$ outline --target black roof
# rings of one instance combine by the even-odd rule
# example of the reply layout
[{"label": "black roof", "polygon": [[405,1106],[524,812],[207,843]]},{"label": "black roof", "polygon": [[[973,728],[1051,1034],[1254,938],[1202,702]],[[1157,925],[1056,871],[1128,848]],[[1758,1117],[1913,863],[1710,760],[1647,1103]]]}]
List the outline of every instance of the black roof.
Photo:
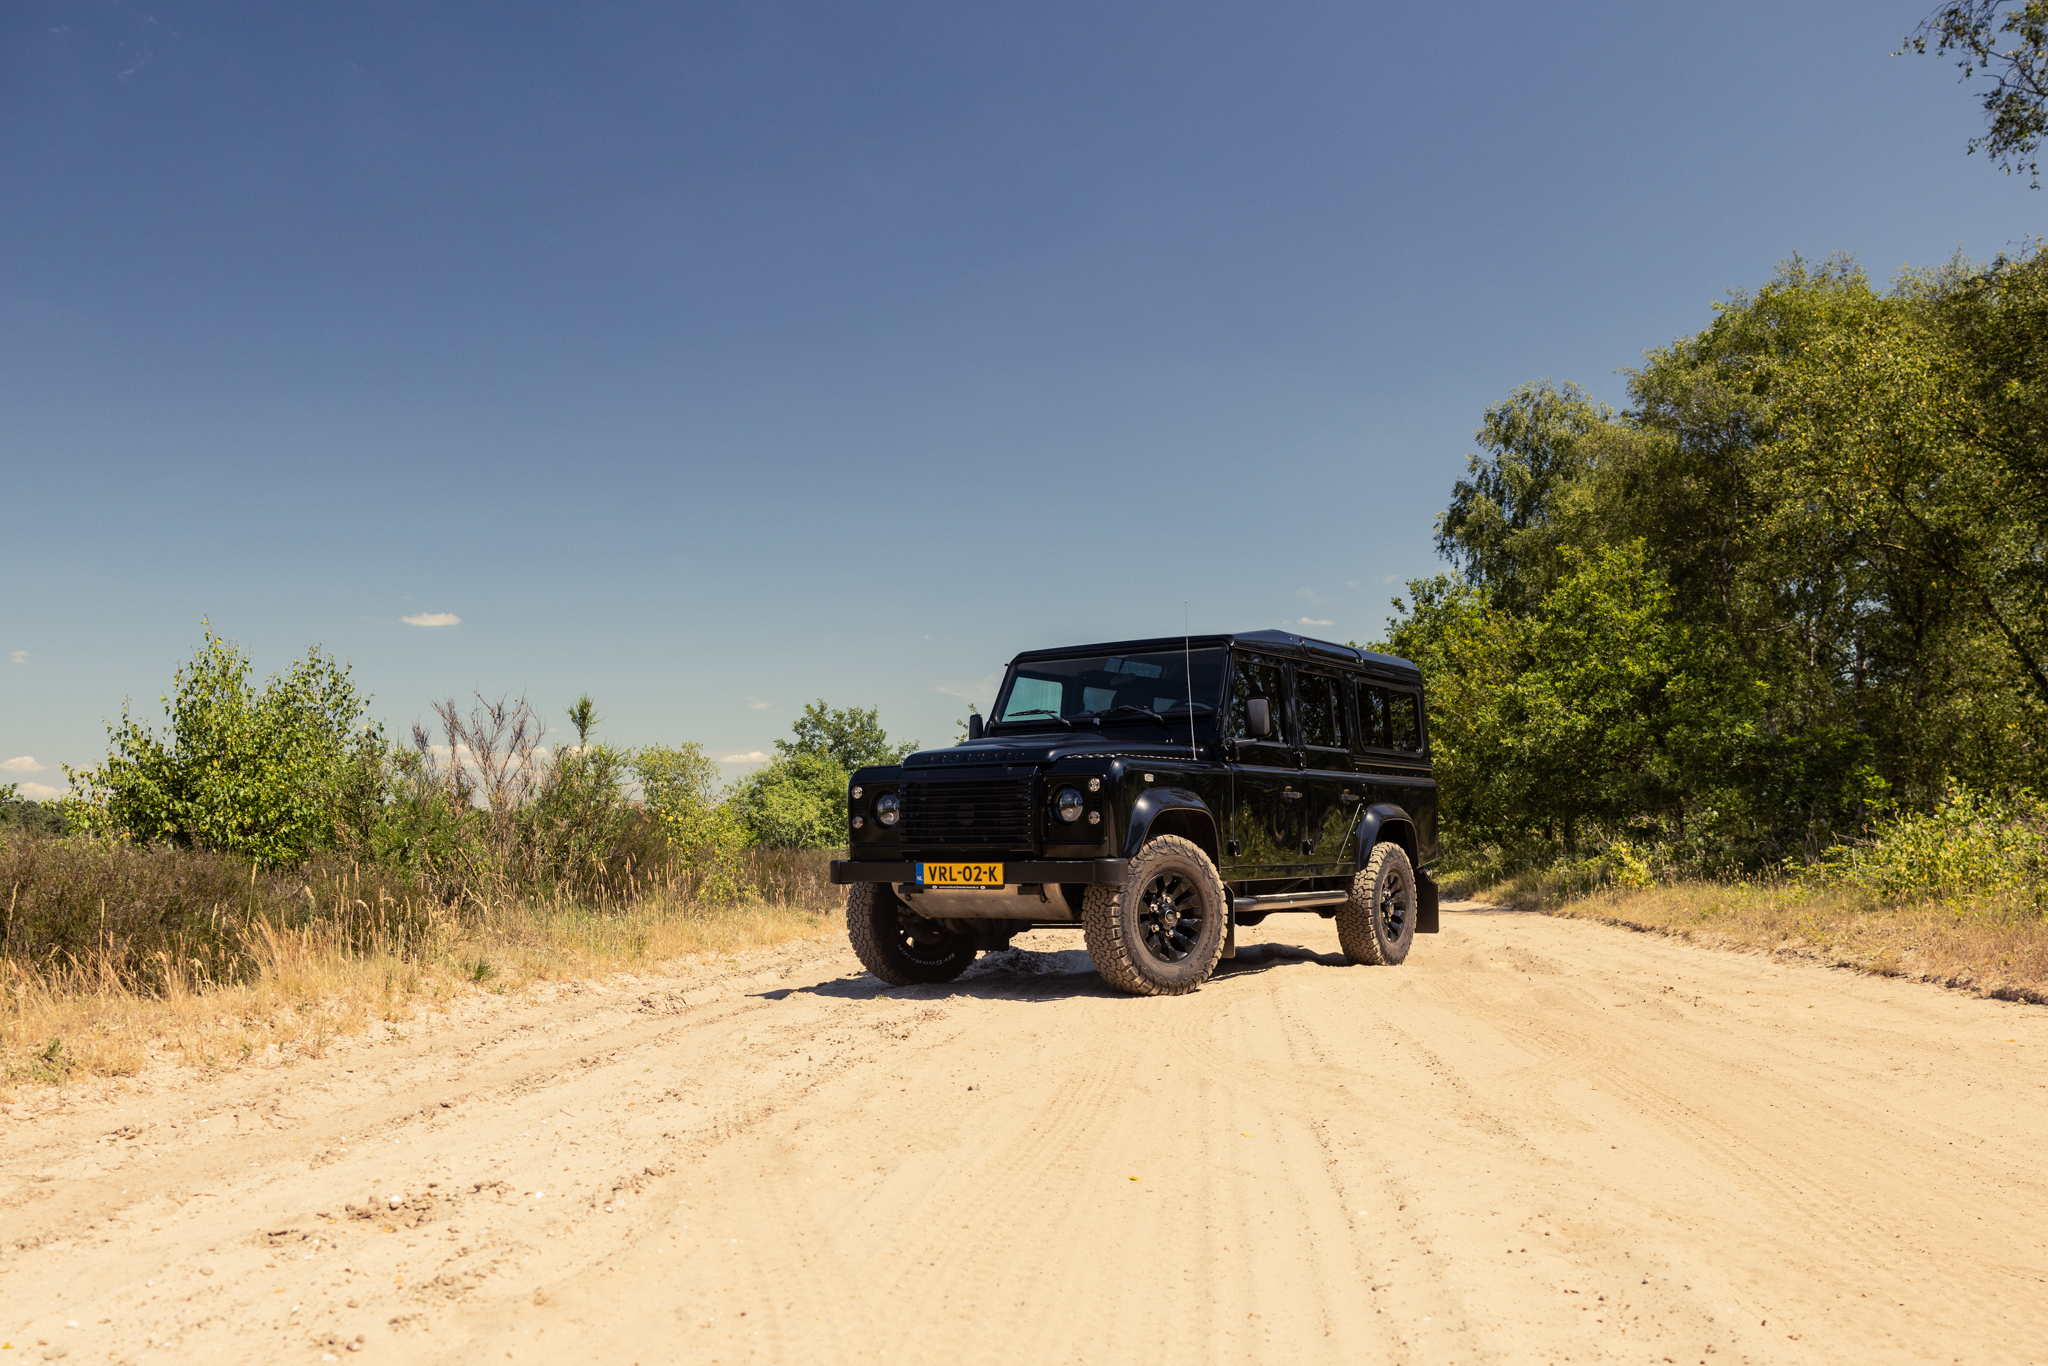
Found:
[{"label": "black roof", "polygon": [[1111,642],[1021,652],[1010,662],[1086,654],[1112,654],[1162,649],[1174,649],[1197,644],[1208,646],[1248,645],[1267,652],[1309,661],[1332,663],[1361,667],[1418,680],[1421,676],[1418,666],[1408,660],[1371,651],[1276,630],[1257,631],[1195,637],[1170,637]]}]

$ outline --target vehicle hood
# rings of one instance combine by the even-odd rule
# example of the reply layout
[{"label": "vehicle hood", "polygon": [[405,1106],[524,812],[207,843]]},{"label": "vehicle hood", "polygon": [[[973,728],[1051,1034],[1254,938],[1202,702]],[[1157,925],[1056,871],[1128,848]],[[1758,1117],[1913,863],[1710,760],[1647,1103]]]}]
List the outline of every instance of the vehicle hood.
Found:
[{"label": "vehicle hood", "polygon": [[1153,758],[1189,757],[1189,746],[1185,738],[1177,745],[1139,734],[1120,733],[1120,727],[1104,731],[1091,730],[1064,735],[1034,735],[990,737],[942,749],[919,751],[902,760],[905,770],[956,768],[962,766],[1002,767],[1049,764],[1060,759],[1088,756],[1119,756]]}]

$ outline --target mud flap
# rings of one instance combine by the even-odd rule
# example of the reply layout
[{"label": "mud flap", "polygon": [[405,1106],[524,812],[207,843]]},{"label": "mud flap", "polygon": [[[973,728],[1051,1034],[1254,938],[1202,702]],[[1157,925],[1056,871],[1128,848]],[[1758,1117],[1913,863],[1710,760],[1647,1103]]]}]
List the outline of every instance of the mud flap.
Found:
[{"label": "mud flap", "polygon": [[1236,918],[1229,898],[1226,893],[1226,933],[1225,942],[1220,957],[1225,958],[1236,958],[1235,936]]},{"label": "mud flap", "polygon": [[1440,893],[1438,884],[1428,870],[1417,870],[1417,910],[1416,933],[1439,933],[1439,911]]}]

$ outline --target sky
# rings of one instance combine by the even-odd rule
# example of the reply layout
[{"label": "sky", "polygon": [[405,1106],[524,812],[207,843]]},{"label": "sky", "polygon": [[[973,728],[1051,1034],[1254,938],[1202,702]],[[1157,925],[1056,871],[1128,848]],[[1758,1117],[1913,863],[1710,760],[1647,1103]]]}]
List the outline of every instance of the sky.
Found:
[{"label": "sky", "polygon": [[12,588],[0,600],[0,780],[45,797],[102,756],[125,701],[147,719],[210,623],[271,675],[316,645],[346,662],[395,736],[447,697],[523,695],[553,724],[587,690],[614,744],[700,743],[737,776],[813,701],[878,708],[892,735],[945,744],[1021,649],[1280,625],[1337,640],[1376,638],[1406,580],[1440,571],[1431,535],[1485,408],[1529,380],[1569,380],[1622,407],[1627,368],[1796,254],[1853,253],[1873,275],[2021,246],[2042,230],[2048,197],[1964,150],[1983,116],[1944,61],[1892,54],[1931,1],[1661,5],[1058,3],[276,3],[14,0],[0,12],[0,516]]}]

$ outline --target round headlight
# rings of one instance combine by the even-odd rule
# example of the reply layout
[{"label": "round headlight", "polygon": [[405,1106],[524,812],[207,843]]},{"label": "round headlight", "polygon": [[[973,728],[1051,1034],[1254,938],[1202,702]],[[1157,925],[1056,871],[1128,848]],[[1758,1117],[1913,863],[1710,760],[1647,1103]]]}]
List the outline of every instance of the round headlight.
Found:
[{"label": "round headlight", "polygon": [[1080,820],[1084,809],[1084,800],[1080,791],[1073,787],[1067,787],[1060,790],[1056,796],[1054,803],[1055,812],[1063,822],[1072,823]]},{"label": "round headlight", "polygon": [[892,792],[886,792],[875,798],[874,811],[876,819],[885,826],[892,826],[898,822],[900,815],[900,801],[898,795]]}]

